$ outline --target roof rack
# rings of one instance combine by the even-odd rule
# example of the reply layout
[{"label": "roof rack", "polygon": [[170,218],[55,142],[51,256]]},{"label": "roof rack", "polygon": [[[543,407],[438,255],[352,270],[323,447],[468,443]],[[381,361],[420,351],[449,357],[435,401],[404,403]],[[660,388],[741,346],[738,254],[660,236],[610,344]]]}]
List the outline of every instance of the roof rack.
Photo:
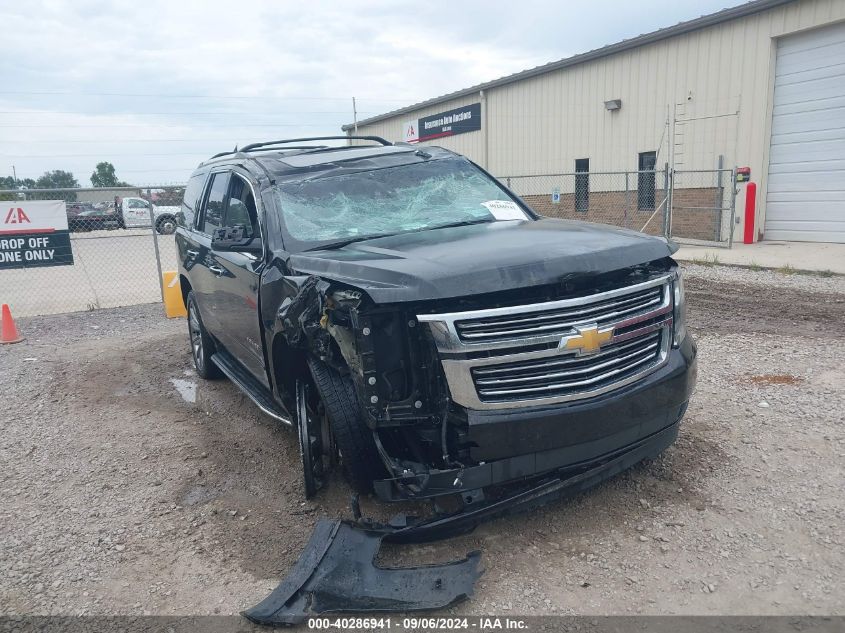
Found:
[{"label": "roof rack", "polygon": [[[292,139],[287,139],[249,144],[240,149],[236,147],[234,150],[221,152],[212,156],[207,160],[212,160],[224,156],[246,152],[250,152],[260,150],[267,150],[275,146],[303,142],[329,140],[367,140],[377,142],[384,146],[390,146],[394,144],[381,137],[376,136],[342,135],[338,136],[307,137]],[[289,146],[284,149],[304,150],[309,149],[328,149],[330,146],[322,145],[312,145],[308,146]]]},{"label": "roof rack", "polygon": [[249,144],[240,149],[241,152],[248,152],[253,150],[270,146],[283,145],[290,143],[330,140],[367,140],[377,142],[384,146],[390,146],[393,144],[380,136],[358,136],[354,135],[350,136],[344,135],[339,136],[332,136],[310,137],[291,139],[273,141]]}]

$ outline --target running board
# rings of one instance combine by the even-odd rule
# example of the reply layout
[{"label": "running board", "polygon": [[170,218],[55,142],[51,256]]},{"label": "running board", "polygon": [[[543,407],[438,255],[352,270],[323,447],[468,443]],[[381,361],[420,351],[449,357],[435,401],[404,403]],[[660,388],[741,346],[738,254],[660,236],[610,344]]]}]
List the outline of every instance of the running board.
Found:
[{"label": "running board", "polygon": [[293,426],[292,420],[288,414],[282,410],[272,397],[268,390],[251,376],[225,351],[217,351],[211,356],[211,360],[222,372],[228,378],[246,395],[252,400],[261,411],[272,418],[289,426]]}]

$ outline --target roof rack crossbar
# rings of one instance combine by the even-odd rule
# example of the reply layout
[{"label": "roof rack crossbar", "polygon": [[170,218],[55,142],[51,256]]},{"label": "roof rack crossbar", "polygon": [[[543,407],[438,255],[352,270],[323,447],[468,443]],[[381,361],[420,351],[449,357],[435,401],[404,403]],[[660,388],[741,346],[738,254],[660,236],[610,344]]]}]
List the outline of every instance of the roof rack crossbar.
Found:
[{"label": "roof rack crossbar", "polygon": [[[284,148],[287,150],[316,150],[329,149],[330,147],[326,145],[303,145],[299,146],[288,146]],[[239,154],[243,150],[239,150],[235,151],[228,151],[217,153],[206,160],[212,160],[219,157],[230,155]],[[272,149],[272,147],[261,147],[251,151],[259,151]]]},{"label": "roof rack crossbar", "polygon": [[290,143],[329,140],[366,140],[373,141],[385,146],[390,146],[393,144],[380,136],[360,136],[354,135],[350,136],[344,135],[339,136],[331,136],[309,137],[291,139],[287,139],[249,144],[240,149],[240,152],[248,152],[253,150],[270,146],[282,145]]}]

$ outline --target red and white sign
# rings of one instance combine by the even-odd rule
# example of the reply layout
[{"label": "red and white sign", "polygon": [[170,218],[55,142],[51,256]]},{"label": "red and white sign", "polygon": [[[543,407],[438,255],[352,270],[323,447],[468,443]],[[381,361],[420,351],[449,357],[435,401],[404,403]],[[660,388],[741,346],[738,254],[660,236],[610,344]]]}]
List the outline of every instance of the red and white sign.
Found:
[{"label": "red and white sign", "polygon": [[0,269],[38,267],[64,265],[73,265],[73,256],[68,227],[65,201],[25,201],[15,200],[13,201],[0,201]]},{"label": "red and white sign", "polygon": [[0,202],[0,235],[39,233],[62,231],[68,231],[68,226],[65,201],[19,201]]},{"label": "red and white sign", "polygon": [[419,138],[418,120],[411,120],[403,123],[403,139],[405,142],[414,143],[418,142]]}]

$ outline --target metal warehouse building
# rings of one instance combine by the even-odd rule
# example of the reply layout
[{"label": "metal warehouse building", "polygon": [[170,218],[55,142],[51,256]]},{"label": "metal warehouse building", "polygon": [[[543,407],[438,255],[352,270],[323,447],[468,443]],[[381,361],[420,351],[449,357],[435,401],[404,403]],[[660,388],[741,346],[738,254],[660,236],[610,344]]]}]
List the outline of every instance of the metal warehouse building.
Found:
[{"label": "metal warehouse building", "polygon": [[724,243],[743,234],[743,184],[734,200],[731,183],[734,167],[750,166],[751,180],[757,184],[755,238],[845,243],[845,0],[759,0],[344,126],[346,134],[370,134],[401,141],[440,145],[466,155],[508,184],[543,214],[615,223],[656,233],[666,230],[675,236]]}]

